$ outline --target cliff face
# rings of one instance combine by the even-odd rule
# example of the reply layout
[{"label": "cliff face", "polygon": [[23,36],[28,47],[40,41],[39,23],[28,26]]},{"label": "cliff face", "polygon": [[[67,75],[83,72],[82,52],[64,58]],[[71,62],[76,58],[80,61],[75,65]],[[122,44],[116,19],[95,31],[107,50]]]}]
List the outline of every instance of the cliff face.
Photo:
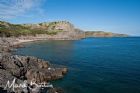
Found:
[{"label": "cliff face", "polygon": [[53,32],[57,32],[58,33],[54,35],[38,34],[35,36],[39,37],[44,37],[50,39],[63,39],[72,40],[83,38],[85,37],[85,33],[83,31],[76,29],[75,29],[74,25],[69,22],[65,21],[60,21],[56,22],[52,22],[46,23],[47,22],[36,24],[25,24],[21,26],[27,27],[31,29],[38,29],[46,31],[49,33]]},{"label": "cliff face", "polygon": [[79,30],[76,30],[74,26],[70,23],[65,21],[59,21],[57,22],[42,23],[36,24],[12,24],[5,22],[0,22],[0,35],[3,36],[15,36],[22,37],[20,36],[27,38],[25,37],[31,38],[35,38],[52,39],[65,39],[69,40],[74,39],[79,39],[84,37],[84,32]]},{"label": "cliff face", "polygon": [[122,34],[113,33],[109,32],[97,31],[83,31],[79,29],[76,29],[73,24],[70,24],[72,23],[66,21],[50,22],[47,23],[47,22],[35,24],[12,24],[5,22],[0,21],[0,35],[3,36],[16,36],[20,37],[22,36],[28,38],[26,37],[31,38],[35,38],[52,39],[66,39],[68,40],[75,39],[73,40],[78,39],[89,37],[125,37],[128,35]]},{"label": "cliff face", "polygon": [[36,24],[21,24],[22,26],[27,27],[31,29],[37,29],[49,31],[57,30],[60,31],[58,30],[63,31],[74,31],[74,26],[70,23],[66,21],[59,21],[57,22],[48,22],[47,24],[47,22]]}]

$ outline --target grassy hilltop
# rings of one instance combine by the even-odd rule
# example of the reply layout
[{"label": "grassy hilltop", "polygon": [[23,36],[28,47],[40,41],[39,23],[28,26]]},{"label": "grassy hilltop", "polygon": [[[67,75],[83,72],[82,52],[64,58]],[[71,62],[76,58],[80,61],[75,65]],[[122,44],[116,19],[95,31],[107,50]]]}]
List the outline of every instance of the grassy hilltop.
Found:
[{"label": "grassy hilltop", "polygon": [[69,28],[71,27],[68,27],[72,25],[70,23],[65,21],[55,22],[46,23],[32,24],[12,24],[7,22],[1,21],[0,22],[0,36],[4,36],[8,37],[13,36],[28,35],[44,34],[52,35],[56,35],[56,34],[65,30],[70,30]]},{"label": "grassy hilltop", "polygon": [[15,36],[13,37],[26,36],[30,36],[28,35],[35,36],[41,34],[53,36],[55,35],[56,36],[55,38],[59,37],[59,38],[63,37],[62,38],[66,37],[64,38],[77,38],[94,37],[126,37],[129,35],[123,34],[114,33],[110,32],[98,31],[83,31],[79,29],[76,29],[70,22],[64,21],[51,22],[47,22],[35,24],[12,24],[7,22],[1,21],[0,22],[0,36],[8,37]]}]

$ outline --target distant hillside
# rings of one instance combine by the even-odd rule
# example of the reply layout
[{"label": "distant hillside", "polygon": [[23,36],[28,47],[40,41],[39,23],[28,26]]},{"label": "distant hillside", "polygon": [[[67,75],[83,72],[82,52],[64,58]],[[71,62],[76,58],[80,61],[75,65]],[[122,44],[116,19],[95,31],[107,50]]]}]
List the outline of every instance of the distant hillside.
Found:
[{"label": "distant hillside", "polygon": [[83,31],[79,29],[76,29],[70,22],[64,21],[51,22],[47,22],[35,24],[12,24],[7,22],[1,21],[0,22],[0,36],[6,37],[10,37],[12,36],[16,37],[25,36],[35,36],[40,38],[57,39],[77,39],[89,37],[124,37],[128,36],[124,34],[110,33],[112,32],[95,31]]},{"label": "distant hillside", "polygon": [[85,37],[128,37],[128,35],[124,34],[113,33],[111,32],[97,31],[86,31],[85,33]]}]

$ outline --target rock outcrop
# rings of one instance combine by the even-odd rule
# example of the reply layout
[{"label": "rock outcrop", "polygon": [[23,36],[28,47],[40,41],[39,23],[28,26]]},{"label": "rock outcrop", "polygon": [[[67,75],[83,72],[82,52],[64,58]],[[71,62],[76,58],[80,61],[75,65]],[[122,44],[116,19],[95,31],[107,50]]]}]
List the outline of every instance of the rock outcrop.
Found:
[{"label": "rock outcrop", "polygon": [[[1,54],[0,63],[0,84],[1,84],[0,86],[5,87],[7,83],[7,81],[8,81],[12,82],[15,78],[17,80],[17,84],[20,84],[22,81],[27,80],[27,84],[31,84],[30,83],[33,79],[37,85],[38,84],[44,82],[49,82],[51,80],[59,79],[63,77],[64,74],[66,74],[67,70],[65,67],[61,68],[57,67],[52,67],[50,63],[46,61],[33,57],[24,56],[20,56],[8,54]],[[20,88],[20,90],[18,89],[16,90],[21,91],[17,93],[26,92]],[[8,89],[8,88],[6,89],[12,92],[12,89]],[[31,91],[33,90],[28,90]]]},{"label": "rock outcrop", "polygon": [[[67,72],[67,68],[63,66],[60,67],[60,66],[53,65],[47,61],[45,61],[41,59],[35,58],[37,57],[25,56],[13,55],[5,50],[0,50],[0,92],[7,93],[40,93],[42,90],[43,92],[42,87],[37,87],[36,84],[39,84],[46,82],[45,84],[47,84],[49,81],[58,79],[63,78],[63,77]],[[6,47],[10,50],[12,48],[9,41],[6,39],[0,39],[0,48],[5,47]],[[24,83],[26,84],[26,87],[18,87],[13,89],[13,87],[6,87],[7,83],[8,85],[8,81],[11,82],[12,82],[15,80],[14,84],[15,86]],[[48,93],[53,93],[55,92],[50,92],[51,90],[55,91],[59,90],[52,87],[54,86],[50,86],[48,90]],[[31,84],[31,82],[34,82],[35,84]],[[26,83],[24,82],[27,81]],[[57,92],[60,93],[62,92]],[[12,39],[11,41],[13,41]]]}]

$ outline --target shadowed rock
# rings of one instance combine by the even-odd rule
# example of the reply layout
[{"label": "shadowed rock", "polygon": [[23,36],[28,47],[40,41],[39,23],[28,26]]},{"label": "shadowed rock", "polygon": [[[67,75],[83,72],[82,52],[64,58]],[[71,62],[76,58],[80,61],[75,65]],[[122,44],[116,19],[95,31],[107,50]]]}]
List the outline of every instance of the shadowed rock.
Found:
[{"label": "shadowed rock", "polygon": [[[27,56],[12,55],[12,54],[6,51],[2,50],[0,52],[0,89],[1,87],[0,92],[5,93],[3,92],[8,93],[40,93],[41,91],[41,87],[32,87],[34,86],[30,84],[32,81],[33,79],[36,84],[40,83],[39,84],[44,82],[48,83],[49,81],[58,79],[62,78],[67,71],[67,69],[66,67],[54,66],[47,61],[45,61],[41,59],[35,57]],[[4,91],[5,85],[6,87],[8,80],[11,85],[12,83],[15,79],[15,84],[19,85],[23,83],[25,83],[27,87],[21,87],[15,88],[14,92],[12,88],[7,88]],[[0,44],[1,44],[0,48],[7,47],[9,49],[11,49],[12,48],[9,42],[5,40],[1,40],[0,38]],[[55,88],[50,88],[49,90],[55,89],[56,90]],[[48,92],[51,93],[55,93],[53,92]],[[26,83],[23,81],[27,81]],[[60,93],[62,92],[58,92],[56,93]]]}]

